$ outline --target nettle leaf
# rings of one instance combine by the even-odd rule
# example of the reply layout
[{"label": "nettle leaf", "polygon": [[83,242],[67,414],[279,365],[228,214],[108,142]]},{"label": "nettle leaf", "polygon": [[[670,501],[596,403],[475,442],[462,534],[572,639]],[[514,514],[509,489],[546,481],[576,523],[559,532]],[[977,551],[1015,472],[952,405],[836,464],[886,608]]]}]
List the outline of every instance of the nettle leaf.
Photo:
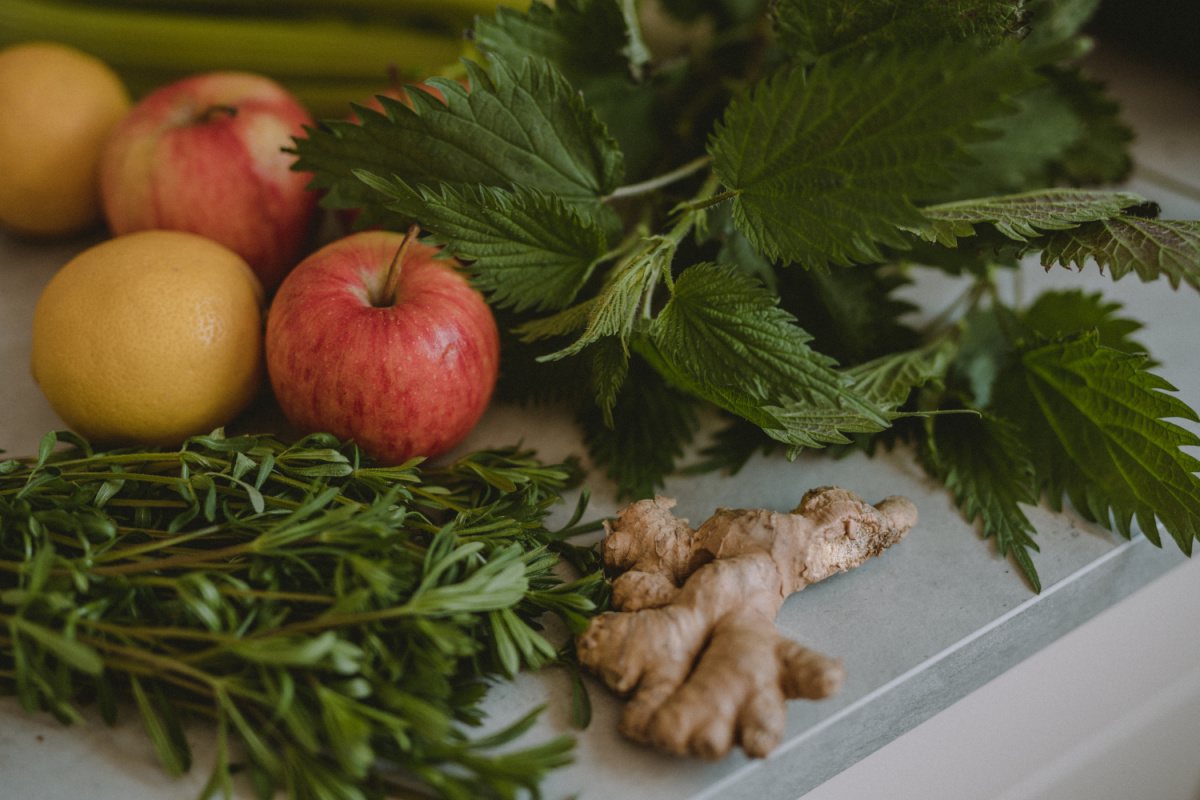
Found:
[{"label": "nettle leaf", "polygon": [[578,306],[567,309],[547,319],[533,321],[518,327],[517,332],[527,340],[565,334],[577,329],[582,320],[584,331],[572,345],[540,358],[545,361],[555,360],[578,354],[584,348],[607,336],[616,336],[625,346],[641,320],[646,318],[647,299],[663,278],[674,252],[674,245],[663,237],[649,237],[640,253],[616,266],[606,275],[604,285],[596,295]]},{"label": "nettle leaf", "polygon": [[394,201],[387,208],[420,221],[424,231],[430,233],[429,243],[444,245],[459,258],[469,261],[475,286],[487,294],[494,304],[517,311],[559,309],[571,302],[607,250],[609,236],[596,219],[586,218],[558,198],[523,185],[508,190],[496,187],[456,187],[444,184],[435,189],[420,187],[415,189],[399,180],[389,181],[366,175],[363,181]]},{"label": "nettle leaf", "polygon": [[930,51],[894,51],[836,63],[823,59],[810,69],[799,65],[783,69],[731,103],[709,144],[716,174],[733,195],[733,219],[758,250],[773,260],[812,267],[884,260],[880,243],[903,249],[907,245],[897,227],[920,227],[924,218],[913,204],[953,181],[952,165],[965,160],[964,144],[981,136],[980,123],[1007,111],[1007,96],[1035,84],[1037,79],[1023,63],[1018,48],[1004,47],[987,53],[962,45]]},{"label": "nettle leaf", "polygon": [[1045,42],[1053,43],[1063,41],[1076,36],[1093,15],[1102,0],[1028,0],[1025,6],[1031,21],[1029,39],[1039,44]]},{"label": "nettle leaf", "polygon": [[501,6],[493,17],[478,17],[473,41],[486,53],[515,67],[530,57],[546,60],[566,78],[620,144],[630,175],[640,176],[658,164],[670,127],[664,126],[657,82],[653,80],[634,81],[634,75],[642,70],[644,53],[634,59],[636,30],[630,30],[622,5],[612,0],[565,0],[549,5],[534,1],[525,13]]},{"label": "nettle leaf", "polygon": [[1025,241],[1046,231],[1074,228],[1082,223],[1119,217],[1125,209],[1146,203],[1144,198],[1130,193],[1075,189],[1049,189],[1019,194],[946,203],[922,208],[928,224],[910,230],[924,240],[955,248],[959,238],[976,235],[976,225],[989,224],[1008,238],[1018,241]]},{"label": "nettle leaf", "polygon": [[605,424],[612,429],[616,424],[613,413],[622,387],[629,372],[630,354],[618,339],[610,337],[601,340],[591,347],[590,384],[596,399],[596,404],[602,411]]},{"label": "nettle leaf", "polygon": [[1077,289],[1061,291],[1045,291],[1038,295],[1033,304],[1020,315],[1019,322],[1029,339],[1054,339],[1096,330],[1101,346],[1132,354],[1145,354],[1149,351],[1144,345],[1132,339],[1131,335],[1144,328],[1140,321],[1117,316],[1123,307],[1120,303],[1108,300],[1099,292],[1089,294]]},{"label": "nettle leaf", "polygon": [[[672,286],[672,297],[656,317],[648,333],[657,352],[670,366],[675,378],[726,409],[773,429],[793,430],[798,434],[791,443],[813,447],[819,435],[837,428],[839,423],[852,430],[886,428],[887,420],[880,409],[854,392],[849,379],[836,371],[832,360],[808,348],[809,335],[797,325],[794,317],[776,306],[776,298],[750,277],[733,267],[701,263],[682,272]],[[813,436],[802,435],[809,426],[817,433]]]},{"label": "nettle leaf", "polygon": [[970,523],[979,520],[983,537],[994,537],[1000,556],[1007,556],[1010,552],[1036,592],[1041,592],[1041,585],[1030,552],[1040,550],[1032,537],[1037,532],[1020,505],[1036,505],[1038,498],[1034,490],[1029,448],[1016,427],[990,414],[955,413],[932,416],[929,423],[932,429],[928,457],[934,472],[952,493],[956,504]]},{"label": "nettle leaf", "polygon": [[850,409],[790,400],[784,406],[766,403],[741,387],[703,382],[671,361],[647,339],[635,342],[636,352],[673,386],[693,397],[699,398],[736,416],[750,425],[755,434],[744,437],[740,427],[734,437],[753,439],[748,451],[737,445],[733,446],[747,455],[767,443],[779,442],[788,445],[788,458],[795,458],[802,448],[819,448],[831,444],[846,444],[851,441],[845,433],[875,433],[883,428],[876,413],[870,415]]},{"label": "nettle leaf", "polygon": [[779,271],[776,282],[782,307],[804,322],[804,328],[813,338],[813,347],[844,365],[858,364],[886,353],[916,347],[922,338],[917,331],[903,322],[903,318],[917,310],[916,306],[898,296],[896,291],[911,284],[911,279],[892,265],[869,265],[826,272],[788,269]]},{"label": "nettle leaf", "polygon": [[1144,369],[1145,358],[1101,346],[1097,332],[1026,347],[998,380],[992,407],[1019,427],[1023,439],[1036,444],[1031,453],[1038,489],[1044,490],[1056,510],[1065,496],[1084,517],[1115,528],[1128,538],[1134,518],[1148,539],[1159,545],[1157,519],[1187,554],[1200,530],[1200,461],[1182,448],[1200,446],[1200,437],[1168,419],[1200,420],[1196,412],[1170,393],[1175,387]]},{"label": "nettle leaf", "polygon": [[628,375],[624,381],[624,388],[607,411],[594,404],[582,408],[578,418],[592,459],[598,464],[606,465],[606,475],[616,483],[617,498],[642,499],[652,497],[667,475],[671,474],[699,427],[696,397],[672,385],[640,358],[635,357],[628,360]]},{"label": "nettle leaf", "polygon": [[1018,32],[1023,23],[1022,2],[1017,0],[841,0],[779,0],[773,8],[780,45],[802,61],[810,63],[827,54],[859,48],[876,48],[893,45],[917,48],[933,46],[948,40],[959,41],[972,40],[983,43],[995,43]]},{"label": "nettle leaf", "polygon": [[1132,130],[1122,121],[1122,105],[1107,93],[1105,84],[1086,75],[1081,68],[1054,66],[1043,71],[1050,79],[1059,98],[1079,122],[1079,136],[1049,167],[1053,180],[1077,184],[1115,184],[1124,181],[1133,165],[1128,146],[1134,137]]},{"label": "nettle leaf", "polygon": [[852,380],[855,391],[878,407],[887,411],[894,411],[906,401],[912,390],[933,381],[940,381],[945,377],[959,352],[959,344],[949,337],[943,337],[924,346],[911,350],[895,352],[843,370]]},{"label": "nettle leaf", "polygon": [[1049,235],[1034,245],[1040,245],[1042,265],[1048,268],[1054,265],[1083,267],[1089,258],[1094,259],[1102,271],[1107,268],[1115,281],[1134,271],[1144,282],[1166,276],[1174,289],[1184,282],[1200,290],[1200,221],[1157,220],[1135,217],[1123,217],[1099,221]]},{"label": "nettle leaf", "polygon": [[555,196],[586,213],[593,212],[624,177],[621,151],[569,84],[545,61],[529,59],[516,68],[494,59],[487,74],[476,62],[464,61],[470,78],[470,91],[453,80],[431,79],[446,97],[445,105],[428,93],[412,92],[413,109],[392,98],[382,98],[385,114],[356,107],[361,124],[330,121],[295,141],[296,170],[314,172],[312,188],[329,190],[326,205],[348,207],[383,205],[385,198],[360,180],[358,172],[399,180],[410,186],[477,185],[510,189],[519,184]]},{"label": "nettle leaf", "polygon": [[590,79],[615,74],[629,75],[630,63],[624,52],[628,35],[625,21],[619,3],[608,0],[557,0],[552,7],[542,2],[535,0],[525,12],[503,6],[498,7],[494,16],[480,16],[475,22],[474,41],[481,49],[515,66],[531,55],[547,59],[575,86]]},{"label": "nettle leaf", "polygon": [[971,143],[967,148],[973,163],[958,171],[953,187],[945,194],[936,198],[937,202],[1010,194],[1054,185],[1052,165],[1077,142],[1085,131],[1083,123],[1059,94],[1056,85],[1046,83],[1014,96],[1015,113],[986,122],[984,127],[994,135],[985,140]]}]

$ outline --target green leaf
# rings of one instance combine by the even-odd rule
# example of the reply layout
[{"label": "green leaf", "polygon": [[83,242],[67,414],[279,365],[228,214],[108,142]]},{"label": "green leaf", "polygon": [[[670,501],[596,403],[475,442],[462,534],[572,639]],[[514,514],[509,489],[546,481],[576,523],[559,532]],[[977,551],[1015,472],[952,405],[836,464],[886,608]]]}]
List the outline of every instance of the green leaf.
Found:
[{"label": "green leaf", "polygon": [[630,353],[616,338],[608,338],[600,341],[591,347],[591,386],[596,399],[596,404],[603,412],[606,426],[614,428],[613,410],[629,371]]},{"label": "green leaf", "polygon": [[867,265],[849,269],[841,269],[825,272],[790,269],[780,271],[776,281],[782,307],[804,322],[804,328],[813,338],[811,346],[844,365],[857,364],[894,351],[912,349],[920,344],[920,334],[901,320],[918,309],[914,304],[897,296],[897,292],[911,284],[911,279],[892,265]]},{"label": "green leaf", "polygon": [[1107,95],[1104,85],[1084,75],[1079,67],[1048,63],[1038,69],[1047,82],[1015,96],[1016,113],[987,122],[985,126],[995,136],[967,146],[974,163],[959,171],[953,188],[941,200],[954,200],[1015,193],[1051,186],[1117,184],[1126,179],[1132,163],[1127,149],[1133,133],[1121,120],[1121,105]]},{"label": "green leaf", "polygon": [[959,351],[959,344],[950,337],[942,337],[927,345],[911,350],[895,352],[843,370],[852,380],[855,391],[870,402],[887,411],[894,411],[906,401],[912,390],[932,381],[940,381],[945,377]]},{"label": "green leaf", "polygon": [[14,630],[36,642],[49,653],[71,668],[92,676],[100,676],[104,671],[104,663],[96,650],[72,637],[51,629],[20,616],[12,618],[12,624]]},{"label": "green leaf", "polygon": [[1001,557],[1011,553],[1037,593],[1041,591],[1041,585],[1030,552],[1040,550],[1032,537],[1036,532],[1020,505],[1036,505],[1038,497],[1034,490],[1029,448],[1016,427],[989,414],[955,413],[931,417],[928,424],[932,427],[930,460],[934,471],[952,493],[957,504],[969,522],[979,521],[984,538],[994,537]]},{"label": "green leaf", "polygon": [[1045,42],[1053,43],[1069,39],[1079,34],[1095,12],[1102,0],[1028,0],[1026,8],[1031,20],[1030,40],[1039,44]]},{"label": "green leaf", "polygon": [[631,175],[640,177],[659,162],[670,128],[662,124],[663,114],[660,99],[661,76],[635,81],[633,75],[644,70],[639,48],[633,46],[638,31],[629,29],[623,4],[609,0],[562,0],[551,7],[540,2],[531,3],[526,13],[500,6],[494,16],[477,18],[473,40],[490,57],[501,59],[514,68],[530,57],[546,60],[567,79],[619,143]]},{"label": "green leaf", "polygon": [[780,45],[804,63],[811,63],[826,54],[899,45],[918,49],[939,44],[945,41],[974,41],[993,44],[1016,34],[1021,28],[1024,18],[1021,0],[780,0],[773,6]]},{"label": "green leaf", "polygon": [[659,353],[698,383],[716,388],[735,389],[759,401],[782,406],[797,401],[818,408],[838,408],[861,414],[887,425],[879,410],[852,391],[849,380],[833,370],[833,361],[806,346],[811,338],[788,313],[777,307],[776,298],[750,277],[732,267],[701,263],[683,271],[672,286],[672,296],[652,324],[650,335]]},{"label": "green leaf", "polygon": [[800,66],[786,67],[731,103],[709,144],[715,172],[733,195],[733,220],[759,250],[773,260],[813,267],[885,260],[879,244],[903,249],[907,245],[896,227],[921,227],[924,218],[913,204],[952,182],[954,165],[965,160],[964,144],[982,136],[979,124],[1007,111],[1007,98],[1037,81],[1016,48],[1006,47],[984,54],[969,45],[926,51],[899,51],[840,62],[820,61],[810,70]]},{"label": "green leaf", "polygon": [[1024,242],[1046,231],[1070,229],[1083,223],[1119,217],[1125,209],[1144,204],[1146,199],[1132,193],[1076,189],[1046,189],[1020,194],[952,202],[921,208],[928,224],[911,230],[926,241],[935,242],[947,247],[956,247],[960,237],[975,236],[977,225],[988,224],[1010,239]]},{"label": "green leaf", "polygon": [[1089,77],[1078,67],[1055,66],[1044,70],[1050,80],[1060,104],[1071,112],[1077,121],[1078,134],[1075,140],[1049,164],[1048,180],[1059,183],[1084,184],[1116,184],[1126,179],[1132,167],[1129,145],[1134,137],[1133,132],[1122,120],[1122,105],[1107,93],[1105,84]]},{"label": "green leaf", "polygon": [[616,498],[641,499],[651,497],[661,487],[666,476],[672,473],[699,426],[696,413],[697,401],[695,397],[670,385],[639,356],[629,360],[628,374],[610,412],[611,425],[598,405],[591,404],[580,411],[578,417],[592,460],[604,467],[606,476],[616,483]]},{"label": "green leaf", "polygon": [[455,187],[444,184],[437,189],[411,187],[401,181],[390,181],[363,175],[364,181],[394,201],[387,208],[419,221],[430,243],[446,245],[450,252],[469,263],[475,286],[489,295],[490,302],[517,311],[559,309],[572,301],[606,251],[609,237],[594,219],[586,219],[557,197],[520,185],[509,190],[496,187]]},{"label": "green leaf", "polygon": [[482,16],[477,19],[474,30],[474,41],[481,49],[515,67],[530,55],[548,59],[575,87],[583,86],[589,79],[602,78],[615,74],[629,75],[632,67],[624,51],[627,41],[627,29],[619,4],[610,0],[557,0],[552,7],[542,2],[532,2],[526,13],[500,5],[493,17]]},{"label": "green leaf", "polygon": [[1122,308],[1120,303],[1108,300],[1099,292],[1089,294],[1077,289],[1060,291],[1043,291],[1020,317],[1020,324],[1029,339],[1054,339],[1096,331],[1101,346],[1132,354],[1147,354],[1148,348],[1132,339],[1131,335],[1143,328],[1143,324],[1135,320],[1118,316]]},{"label": "green leaf", "polygon": [[1065,495],[1084,517],[1115,528],[1128,538],[1134,518],[1147,538],[1158,544],[1157,519],[1187,554],[1200,532],[1200,461],[1182,449],[1200,445],[1200,437],[1167,420],[1172,418],[1200,421],[1198,414],[1169,392],[1175,390],[1169,383],[1144,370],[1144,357],[1100,346],[1098,334],[1093,332],[1061,340],[1028,346],[998,380],[992,407],[1019,427],[1021,437],[1030,443],[1038,490],[1044,490],[1057,509]]},{"label": "green leaf", "polygon": [[1108,269],[1113,279],[1117,280],[1134,271],[1144,282],[1165,276],[1174,289],[1184,282],[1200,290],[1200,222],[1121,217],[1099,221],[1052,234],[1032,244],[1042,250],[1041,263],[1048,268],[1056,264],[1083,268],[1088,259],[1094,259],[1102,271]]},{"label": "green leaf", "polygon": [[157,683],[152,683],[152,695],[147,693],[138,677],[134,674],[130,679],[130,685],[147,734],[154,746],[164,769],[171,777],[179,778],[190,769],[192,760],[191,751],[173,704],[167,701]]},{"label": "green leaf", "polygon": [[516,331],[527,338],[563,334],[573,330],[584,319],[584,331],[574,343],[539,360],[550,361],[572,356],[604,337],[615,336],[626,346],[635,329],[647,316],[648,300],[669,269],[676,245],[664,237],[653,237],[645,240],[642,251],[614,267],[605,277],[605,284],[595,296],[584,303],[546,319],[532,322],[519,327]]},{"label": "green leaf", "polygon": [[965,315],[961,323],[963,335],[959,353],[954,368],[953,382],[957,388],[969,394],[971,407],[988,408],[996,378],[1009,362],[1021,326],[1014,311],[1000,302],[973,308]]},{"label": "green leaf", "polygon": [[788,458],[795,459],[803,448],[819,448],[829,444],[848,444],[851,440],[845,433],[875,433],[886,428],[888,424],[879,422],[879,417],[839,407],[809,405],[805,403],[794,402],[784,406],[763,405],[762,411],[769,414],[775,425],[762,428],[769,437],[789,445]]},{"label": "green leaf", "polygon": [[465,62],[470,78],[470,91],[454,81],[432,78],[447,99],[445,105],[427,93],[413,92],[414,108],[384,97],[385,115],[363,108],[357,109],[362,124],[331,121],[295,140],[296,170],[314,172],[312,187],[327,190],[326,205],[337,207],[381,206],[385,198],[356,177],[361,171],[383,178],[396,178],[410,186],[479,185],[511,189],[519,184],[557,196],[586,215],[598,210],[601,199],[619,185],[623,171],[622,155],[597,119],[561,75],[542,60],[527,60],[515,68],[494,60],[489,74],[472,61]]}]

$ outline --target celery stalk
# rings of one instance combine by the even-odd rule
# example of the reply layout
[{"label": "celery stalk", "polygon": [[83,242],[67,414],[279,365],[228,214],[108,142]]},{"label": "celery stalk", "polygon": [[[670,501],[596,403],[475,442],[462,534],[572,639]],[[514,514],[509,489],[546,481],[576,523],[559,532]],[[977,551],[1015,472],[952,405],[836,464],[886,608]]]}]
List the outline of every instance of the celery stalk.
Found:
[{"label": "celery stalk", "polygon": [[[363,86],[384,87],[391,71],[414,77],[439,71],[463,53],[463,42],[457,37],[396,25],[356,24],[343,17],[293,19],[215,15],[144,10],[61,0],[3,0],[0,4],[0,46],[31,39],[47,39],[72,45],[103,60],[128,79],[134,92],[140,84],[161,83],[177,75],[214,70],[246,70],[269,76],[290,87],[310,84],[315,95],[336,96],[336,114],[345,113],[349,100],[361,100]],[[330,113],[332,107],[312,109],[315,114]],[[344,83],[345,95],[335,90]]]},{"label": "celery stalk", "polygon": [[492,15],[499,5],[525,11],[531,4],[531,0],[105,0],[105,5],[119,7],[155,8],[162,10],[202,10],[209,13],[236,14],[255,14],[274,17],[283,17],[318,13],[336,16],[356,15],[361,18],[438,20],[459,25],[477,15]]}]

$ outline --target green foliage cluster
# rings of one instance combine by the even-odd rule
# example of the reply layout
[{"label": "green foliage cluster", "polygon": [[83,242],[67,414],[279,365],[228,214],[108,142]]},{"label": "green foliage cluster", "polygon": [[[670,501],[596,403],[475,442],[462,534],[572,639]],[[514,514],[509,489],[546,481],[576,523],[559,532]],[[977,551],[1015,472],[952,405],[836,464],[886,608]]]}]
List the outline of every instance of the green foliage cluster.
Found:
[{"label": "green foliage cluster", "polygon": [[[1156,207],[1137,196],[1087,187],[1118,182],[1130,167],[1118,106],[1075,63],[1088,44],[1080,32],[1098,0],[589,0],[561,0],[476,20],[472,38],[483,57],[467,65],[471,88],[435,79],[447,103],[415,92],[413,108],[386,101],[383,113],[360,110],[361,124],[329,121],[296,141],[297,168],[312,172],[330,207],[363,207],[361,225],[421,226],[429,240],[461,259],[492,303],[507,335],[501,397],[524,402],[572,402],[594,454],[628,497],[646,497],[675,469],[697,431],[697,408],[714,405],[727,420],[704,464],[735,471],[752,453],[782,448],[793,457],[804,448],[875,448],[906,440],[1004,554],[1011,551],[1036,589],[1033,530],[1020,507],[1046,495],[1128,535],[1133,520],[1155,542],[1162,528],[1188,553],[1200,523],[1198,462],[1183,450],[1198,440],[1169,420],[1197,418],[1149,369],[1145,353],[1132,346],[1118,308],[1078,293],[1049,293],[1027,308],[1007,307],[997,293],[997,278],[1032,253],[1049,266],[1078,267],[1093,259],[1116,278],[1128,273],[1200,289],[1200,223],[1157,219]],[[967,303],[918,330],[904,321],[913,306],[896,296],[918,269],[942,270],[971,281]]]},{"label": "green foliage cluster", "polygon": [[[0,694],[15,695],[27,711],[49,711],[65,723],[80,720],[79,706],[93,702],[109,723],[132,701],[166,769],[177,776],[192,767],[188,720],[208,720],[215,728],[217,756],[203,797],[233,797],[233,773],[245,769],[259,797],[274,798],[280,790],[296,800],[361,800],[389,796],[396,780],[460,800],[536,795],[545,772],[570,762],[573,741],[567,735],[531,746],[514,743],[535,721],[537,709],[504,730],[471,737],[484,718],[480,702],[492,683],[522,670],[556,663],[575,670],[569,642],[555,647],[541,631],[549,613],[577,632],[608,599],[595,553],[563,541],[581,531],[586,493],[568,526],[553,533],[544,524],[550,508],[582,475],[575,464],[544,465],[518,449],[480,451],[442,467],[422,469],[417,461],[393,467],[375,466],[352,445],[318,434],[287,445],[270,436],[226,437],[219,431],[189,440],[178,451],[117,450],[98,452],[69,432],[47,434],[37,459],[0,461]],[[568,583],[561,575],[565,567],[584,576]]]}]

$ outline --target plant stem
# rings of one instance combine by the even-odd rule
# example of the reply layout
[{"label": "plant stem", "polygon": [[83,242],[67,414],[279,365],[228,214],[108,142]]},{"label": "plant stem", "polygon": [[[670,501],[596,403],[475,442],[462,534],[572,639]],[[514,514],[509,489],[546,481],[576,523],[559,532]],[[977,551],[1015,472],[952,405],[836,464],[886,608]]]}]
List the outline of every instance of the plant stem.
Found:
[{"label": "plant stem", "polygon": [[125,576],[166,569],[193,568],[208,561],[219,562],[254,552],[254,543],[249,543],[230,546],[218,549],[206,550],[142,562],[107,566],[97,566],[90,571],[93,575],[102,577],[121,575]]},{"label": "plant stem", "polygon": [[712,162],[708,155],[704,155],[671,171],[639,183],[631,184],[617,188],[604,199],[608,200],[641,195],[655,191],[690,176],[706,167]]},{"label": "plant stem", "polygon": [[402,270],[402,263],[407,252],[411,245],[416,239],[419,229],[418,225],[412,225],[405,234],[389,267],[383,289],[380,295],[373,304],[377,307],[390,307],[396,303],[398,288]]}]

